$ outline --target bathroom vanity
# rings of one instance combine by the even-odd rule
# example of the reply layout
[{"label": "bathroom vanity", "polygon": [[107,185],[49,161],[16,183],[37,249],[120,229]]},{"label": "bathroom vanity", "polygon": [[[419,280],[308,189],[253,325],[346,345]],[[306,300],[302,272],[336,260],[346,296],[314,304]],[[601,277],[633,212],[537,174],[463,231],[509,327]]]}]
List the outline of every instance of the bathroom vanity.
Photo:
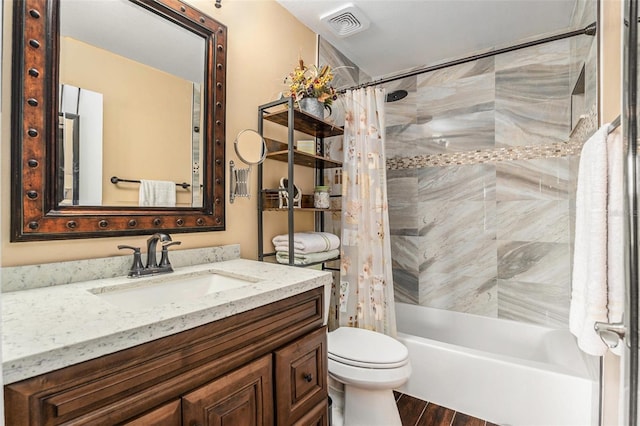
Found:
[{"label": "bathroom vanity", "polygon": [[[11,293],[3,295],[4,361],[6,423],[13,425],[55,424],[200,425],[213,424],[296,425],[327,424],[327,365],[326,328],[323,324],[325,290],[332,280],[328,272],[297,269],[294,275],[287,266],[238,259],[184,268],[177,275],[169,274],[172,281],[215,274],[245,280],[249,283],[188,299],[177,298],[177,303],[154,302],[145,291],[150,286],[171,284],[159,277],[137,280],[114,278]],[[118,300],[103,296],[113,291],[139,291],[151,306],[122,307]],[[25,309],[31,312],[20,324],[12,319]],[[34,310],[35,300],[40,300],[42,310]]]}]

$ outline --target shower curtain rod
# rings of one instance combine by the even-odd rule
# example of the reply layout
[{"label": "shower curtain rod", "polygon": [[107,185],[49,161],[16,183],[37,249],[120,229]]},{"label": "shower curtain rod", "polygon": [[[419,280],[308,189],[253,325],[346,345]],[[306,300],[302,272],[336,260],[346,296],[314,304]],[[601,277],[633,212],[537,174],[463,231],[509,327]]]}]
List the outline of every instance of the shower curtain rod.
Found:
[{"label": "shower curtain rod", "polygon": [[443,63],[414,70],[351,87],[338,90],[338,94],[343,94],[350,90],[358,89],[387,83],[422,74],[427,72],[434,71],[453,66],[517,50],[580,35],[586,35],[595,36],[598,29],[595,22],[579,30],[575,30],[515,45],[454,60]]}]

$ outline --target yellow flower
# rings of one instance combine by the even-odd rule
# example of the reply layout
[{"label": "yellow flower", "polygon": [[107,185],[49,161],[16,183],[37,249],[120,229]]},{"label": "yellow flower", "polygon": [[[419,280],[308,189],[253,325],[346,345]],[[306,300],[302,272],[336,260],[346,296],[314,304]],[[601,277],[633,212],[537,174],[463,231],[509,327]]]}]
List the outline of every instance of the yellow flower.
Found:
[{"label": "yellow flower", "polygon": [[331,105],[332,101],[337,99],[336,91],[330,84],[334,77],[329,66],[325,65],[319,69],[314,65],[308,67],[304,63],[302,59],[299,59],[299,64],[294,70],[285,77],[285,82],[288,86],[287,96],[291,96],[295,100],[299,100],[306,97],[316,98],[325,105]]}]

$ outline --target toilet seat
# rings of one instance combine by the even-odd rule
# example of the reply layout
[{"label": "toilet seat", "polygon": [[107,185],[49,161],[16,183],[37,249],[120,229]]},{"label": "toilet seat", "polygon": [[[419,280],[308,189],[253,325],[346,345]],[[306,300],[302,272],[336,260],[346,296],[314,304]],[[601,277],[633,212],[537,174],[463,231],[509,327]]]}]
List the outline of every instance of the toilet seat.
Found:
[{"label": "toilet seat", "polygon": [[341,327],[328,334],[328,359],[348,366],[372,369],[390,369],[404,367],[408,362],[408,350],[403,344],[389,336],[368,330],[350,327]]},{"label": "toilet seat", "polygon": [[407,380],[411,373],[411,367],[409,363],[397,368],[369,368],[355,367],[328,359],[328,368],[329,376],[333,378],[347,386],[356,386],[371,390],[390,390],[402,386]]}]

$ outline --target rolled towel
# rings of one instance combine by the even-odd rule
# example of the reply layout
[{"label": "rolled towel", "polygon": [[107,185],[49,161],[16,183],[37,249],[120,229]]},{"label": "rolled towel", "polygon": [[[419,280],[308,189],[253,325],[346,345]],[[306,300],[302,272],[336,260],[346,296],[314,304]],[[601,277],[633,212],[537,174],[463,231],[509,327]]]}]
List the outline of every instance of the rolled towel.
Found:
[{"label": "rolled towel", "polygon": [[[328,251],[338,249],[340,246],[340,239],[336,235],[326,232],[301,232],[299,233],[294,233],[294,252],[297,254],[304,254]],[[288,241],[289,243],[289,238],[288,234],[275,236],[272,241],[276,251],[289,251]]]},{"label": "rolled towel", "polygon": [[[339,249],[334,249],[334,250],[319,252],[303,254],[294,253],[294,265],[305,265],[320,262],[339,257],[340,253]],[[285,251],[278,251],[276,254],[276,258],[279,263],[288,264],[289,262],[289,253]]]}]

